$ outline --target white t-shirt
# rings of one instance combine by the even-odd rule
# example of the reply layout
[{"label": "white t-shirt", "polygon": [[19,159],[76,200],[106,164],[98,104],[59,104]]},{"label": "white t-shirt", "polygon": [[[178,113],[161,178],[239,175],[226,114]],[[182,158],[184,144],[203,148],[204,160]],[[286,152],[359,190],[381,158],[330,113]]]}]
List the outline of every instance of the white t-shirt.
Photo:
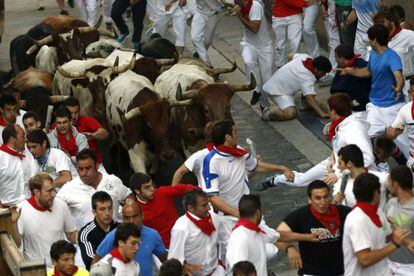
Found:
[{"label": "white t-shirt", "polygon": [[268,24],[265,16],[264,9],[264,3],[260,0],[254,0],[251,9],[249,13],[249,21],[260,21],[260,26],[257,34],[250,30],[246,26],[245,29],[243,41],[259,49],[265,47],[269,46],[272,42],[269,33],[268,28]]},{"label": "white t-shirt", "polygon": [[248,180],[247,171],[254,171],[258,163],[256,159],[249,153],[241,157],[232,157],[234,156],[218,151],[215,148],[204,157],[200,170],[201,178],[201,183],[199,183],[203,190],[205,192],[209,195],[217,194],[221,198],[230,206],[237,209],[240,198],[244,195],[250,193],[248,185]]},{"label": "white t-shirt", "polygon": [[43,166],[42,166],[37,162],[36,161],[39,171],[46,172],[50,175],[53,179],[54,180],[60,176],[59,172],[65,171],[69,171],[71,174],[73,179],[74,178],[78,176],[78,174],[76,169],[73,165],[70,159],[69,158],[62,150],[54,148],[50,148],[50,152],[47,160],[45,165]]},{"label": "white t-shirt", "polygon": [[197,181],[200,188],[202,188],[201,185],[202,181],[201,168],[204,157],[210,152],[209,150],[205,148],[194,153],[184,162],[185,167],[190,171],[197,177]]},{"label": "white t-shirt", "polygon": [[102,174],[102,178],[96,189],[91,186],[84,184],[81,180],[79,176],[64,185],[57,194],[57,197],[66,202],[75,220],[78,230],[86,224],[94,219],[92,211],[91,200],[93,194],[98,191],[105,191],[110,195],[113,201],[113,218],[120,220],[119,209],[121,202],[130,194],[130,190],[125,186],[119,178],[114,175]]},{"label": "white t-shirt", "polygon": [[413,66],[414,62],[414,31],[408,30],[403,28],[399,33],[392,38],[388,43],[388,47],[396,52],[400,58],[403,66],[403,72],[402,72],[404,76],[410,76],[414,74],[414,70]]},{"label": "white t-shirt", "polygon": [[222,7],[222,5],[219,0],[196,0],[196,12],[197,12],[201,14],[209,16],[220,11]]},{"label": "white t-shirt", "polygon": [[76,231],[76,227],[74,223],[68,207],[64,202],[57,198],[55,198],[51,208],[52,212],[46,211],[38,211],[26,200],[20,203],[21,211],[21,215],[18,221],[18,227],[19,233],[22,237],[23,245],[23,255],[28,260],[33,260],[41,258],[45,258],[48,269],[53,267],[50,257],[50,249],[52,244],[56,241],[66,239],[65,233]]},{"label": "white t-shirt", "polygon": [[300,90],[303,95],[316,95],[315,86],[316,78],[314,74],[303,65],[303,63],[307,58],[311,58],[311,56],[304,54],[295,54],[292,61],[286,64],[274,73],[270,79],[265,82],[263,89],[267,94],[272,95],[276,95],[280,96],[287,95],[293,95]]},{"label": "white t-shirt", "polygon": [[408,133],[409,141],[409,147],[410,153],[414,153],[414,121],[413,117],[411,113],[411,110],[413,103],[412,101],[403,106],[399,111],[394,121],[391,125],[391,127],[396,128],[401,125],[404,126],[404,130]]},{"label": "white t-shirt", "polygon": [[131,260],[130,262],[126,263],[116,258],[114,258],[110,253],[103,258],[98,262],[105,262],[110,263],[110,264],[114,269],[115,267],[115,274],[112,275],[115,276],[127,276],[125,275],[132,276],[138,276],[140,272],[140,268],[138,264],[135,260]]},{"label": "white t-shirt", "polygon": [[[217,247],[221,221],[219,216],[217,216],[214,212],[210,211],[211,218],[216,230],[209,236],[203,232],[185,215],[181,216],[176,222],[171,231],[171,241],[168,255],[168,259],[174,258],[179,260],[182,263],[187,262],[185,263],[201,265],[203,269],[202,275],[210,275],[216,268],[218,264],[218,256]],[[200,218],[190,213],[190,214],[194,219],[199,220]]]},{"label": "white t-shirt", "polygon": [[362,35],[367,36],[367,32],[370,27],[373,26],[373,20],[372,15],[378,11],[381,3],[381,0],[353,0],[352,3],[352,8],[355,9],[357,16],[358,20],[357,27],[357,33]]},{"label": "white t-shirt", "polygon": [[31,153],[26,149],[22,154],[26,156],[22,160],[18,157],[14,156],[3,151],[0,151],[0,200],[3,204],[12,205],[24,200],[30,195],[28,184],[29,178],[38,172],[37,165]]},{"label": "white t-shirt", "polygon": [[377,227],[365,213],[359,208],[354,208],[348,215],[345,221],[344,229],[343,244],[344,263],[345,271],[344,276],[387,276],[391,275],[387,262],[387,258],[385,258],[375,264],[365,268],[360,265],[357,260],[356,253],[362,250],[370,248],[371,249],[382,249],[386,244],[386,237],[391,234],[391,228],[384,213],[380,210],[377,211],[383,225],[382,228]]},{"label": "white t-shirt", "polygon": [[241,261],[248,261],[255,265],[257,275],[263,276],[267,276],[267,268],[266,264],[267,258],[268,246],[272,246],[280,237],[279,233],[272,229],[268,228],[264,229],[262,223],[258,226],[266,233],[259,233],[241,226],[234,229],[229,238],[226,256],[227,267],[229,274],[232,273],[233,267],[235,264]]}]

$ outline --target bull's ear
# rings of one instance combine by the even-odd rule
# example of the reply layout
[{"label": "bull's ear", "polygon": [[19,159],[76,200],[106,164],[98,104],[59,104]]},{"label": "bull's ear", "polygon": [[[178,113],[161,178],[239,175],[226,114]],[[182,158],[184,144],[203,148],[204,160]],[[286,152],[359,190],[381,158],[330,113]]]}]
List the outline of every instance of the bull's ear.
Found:
[{"label": "bull's ear", "polygon": [[88,80],[85,78],[76,78],[71,80],[71,85],[75,87],[79,86],[78,85],[84,88],[87,88],[88,86]]}]

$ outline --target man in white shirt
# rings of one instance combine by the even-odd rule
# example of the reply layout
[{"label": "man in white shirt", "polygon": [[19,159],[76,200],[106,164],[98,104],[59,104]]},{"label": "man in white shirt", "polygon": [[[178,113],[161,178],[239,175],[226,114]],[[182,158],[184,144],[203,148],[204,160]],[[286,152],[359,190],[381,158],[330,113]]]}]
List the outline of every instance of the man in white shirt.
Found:
[{"label": "man in white shirt", "polygon": [[32,111],[27,111],[23,116],[22,120],[26,133],[28,133],[33,130],[37,129],[41,129],[41,121],[38,114]]},{"label": "man in white shirt", "polygon": [[[13,97],[9,95],[2,95],[0,99],[0,136],[5,127],[11,124],[16,123],[17,111],[17,102],[14,97]],[[0,138],[0,144],[4,143],[1,137]]]},{"label": "man in white shirt", "polygon": [[200,190],[188,191],[185,196],[184,203],[187,212],[177,220],[171,231],[171,241],[168,255],[168,259],[174,258],[180,261],[186,271],[192,273],[200,272],[204,275],[215,275],[213,276],[225,275],[225,268],[219,263],[217,250],[218,242],[218,235],[221,223],[219,218],[210,208],[207,194]]},{"label": "man in white shirt", "polygon": [[[405,228],[397,228],[391,232],[391,227],[385,215],[378,207],[380,200],[380,185],[378,177],[369,173],[365,173],[358,176],[355,180],[353,190],[357,203],[354,208],[348,215],[346,219],[344,228],[343,247],[345,272],[344,276],[365,276],[392,275],[387,263],[387,257],[401,246],[411,233],[409,229]],[[391,236],[390,243],[385,242],[388,235]]]},{"label": "man in white shirt", "polygon": [[27,141],[27,147],[37,162],[38,167],[40,171],[49,173],[53,179],[53,183],[55,187],[60,187],[72,179],[72,172],[76,173],[75,176],[77,176],[76,170],[68,156],[62,151],[58,149],[54,148],[50,148],[49,140],[45,132],[41,129],[37,129],[29,132],[26,137]]},{"label": "man in white shirt", "polygon": [[86,223],[90,222],[94,217],[92,210],[91,201],[92,195],[97,191],[105,191],[112,197],[113,203],[113,216],[114,220],[120,220],[119,208],[121,204],[130,193],[129,189],[125,187],[120,179],[114,175],[100,173],[98,170],[97,158],[95,153],[89,149],[83,149],[77,156],[77,167],[79,176],[64,185],[57,194],[57,197],[67,203],[74,218],[78,230],[83,227]]},{"label": "man in white shirt", "polygon": [[331,71],[332,65],[326,57],[320,56],[314,59],[310,56],[306,54],[295,54],[290,62],[286,64],[273,74],[271,78],[266,81],[263,86],[263,90],[272,101],[277,105],[277,109],[271,109],[267,107],[263,110],[262,119],[265,120],[278,120],[276,121],[289,120],[295,118],[297,114],[294,98],[295,94],[300,91],[308,103],[320,117],[325,118],[329,116],[321,107],[320,103],[316,99],[315,83],[319,79]]},{"label": "man in white shirt", "polygon": [[[250,77],[252,73],[257,81],[257,86],[254,92],[251,104],[256,104],[260,96],[255,93],[259,93],[263,96],[267,96],[261,92],[263,84],[271,77],[272,71],[273,56],[272,41],[269,34],[267,21],[264,10],[264,4],[262,0],[238,0],[236,5],[234,6],[233,11],[243,24],[245,28],[243,40],[240,44],[242,48],[242,55],[245,65],[246,71],[246,75]],[[267,102],[262,98],[262,107]]]},{"label": "man in white shirt", "polygon": [[29,178],[37,172],[37,167],[34,159],[30,152],[25,149],[25,136],[24,131],[18,124],[13,124],[5,127],[2,133],[2,137],[4,141],[4,144],[0,146],[0,201],[4,208],[18,203],[23,200],[29,195],[28,190],[28,184]]},{"label": "man in white shirt", "polygon": [[30,179],[29,184],[32,196],[19,204],[20,214],[15,207],[11,208],[12,212],[12,219],[15,224],[17,223],[18,233],[16,244],[20,245],[23,240],[23,255],[28,260],[33,260],[41,258],[45,259],[48,268],[52,268],[52,265],[49,253],[50,248],[53,243],[58,240],[67,239],[76,245],[76,239],[77,233],[75,224],[68,208],[66,204],[55,197],[56,193],[53,184],[53,179],[46,173],[42,172],[35,175]]}]

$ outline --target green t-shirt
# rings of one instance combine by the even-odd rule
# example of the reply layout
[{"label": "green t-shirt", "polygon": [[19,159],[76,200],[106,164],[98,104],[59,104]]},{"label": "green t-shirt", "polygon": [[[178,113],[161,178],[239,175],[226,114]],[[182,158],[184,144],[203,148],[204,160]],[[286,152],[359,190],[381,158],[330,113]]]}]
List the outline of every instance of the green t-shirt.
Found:
[{"label": "green t-shirt", "polygon": [[335,4],[338,6],[345,7],[352,6],[352,0],[335,0]]}]

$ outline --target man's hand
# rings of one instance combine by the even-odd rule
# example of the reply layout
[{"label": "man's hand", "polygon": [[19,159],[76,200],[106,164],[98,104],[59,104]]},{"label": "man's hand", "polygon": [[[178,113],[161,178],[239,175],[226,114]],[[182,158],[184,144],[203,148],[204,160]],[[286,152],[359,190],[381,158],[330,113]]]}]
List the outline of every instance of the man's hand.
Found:
[{"label": "man's hand", "polygon": [[241,5],[240,7],[237,3],[236,6],[235,4],[232,10],[232,13],[237,16],[240,16],[241,14],[241,8],[242,10]]},{"label": "man's hand", "polygon": [[298,269],[302,268],[302,262],[300,254],[296,248],[292,246],[287,249],[287,253],[289,260],[290,267],[293,269]]},{"label": "man's hand", "polygon": [[283,173],[285,177],[286,177],[288,181],[293,182],[295,177],[295,174],[288,168],[286,168]]},{"label": "man's hand", "polygon": [[352,74],[350,73],[354,70],[353,69],[352,67],[347,67],[345,68],[334,68],[333,70],[340,73],[340,75],[345,75]]},{"label": "man's hand", "polygon": [[190,275],[192,275],[194,273],[201,273],[202,271],[202,267],[201,265],[191,264],[185,262],[183,266],[184,271]]},{"label": "man's hand", "polygon": [[331,203],[336,204],[341,204],[343,201],[345,197],[345,195],[341,192],[339,192],[333,196],[333,202]]},{"label": "man's hand", "polygon": [[410,229],[404,228],[397,228],[395,229],[394,229],[391,235],[391,238],[392,242],[398,245],[403,245],[404,241],[411,233]]},{"label": "man's hand", "polygon": [[307,240],[308,242],[312,242],[316,243],[320,241],[319,237],[321,233],[317,231],[315,232],[311,232],[313,233],[308,234],[308,238]]},{"label": "man's hand", "polygon": [[395,86],[393,84],[392,88],[396,94],[396,99],[397,101],[400,97],[401,93],[401,89],[399,89]]},{"label": "man's hand", "polygon": [[334,172],[333,168],[334,164],[334,161],[330,158],[326,167],[328,172],[328,173],[332,173]]},{"label": "man's hand", "polygon": [[15,205],[9,208],[11,215],[11,219],[13,223],[17,223],[17,222],[21,215],[21,209],[17,209],[19,208]]},{"label": "man's hand", "polygon": [[336,183],[338,179],[335,173],[329,173],[325,176],[324,181],[325,183],[329,185],[332,185]]}]

